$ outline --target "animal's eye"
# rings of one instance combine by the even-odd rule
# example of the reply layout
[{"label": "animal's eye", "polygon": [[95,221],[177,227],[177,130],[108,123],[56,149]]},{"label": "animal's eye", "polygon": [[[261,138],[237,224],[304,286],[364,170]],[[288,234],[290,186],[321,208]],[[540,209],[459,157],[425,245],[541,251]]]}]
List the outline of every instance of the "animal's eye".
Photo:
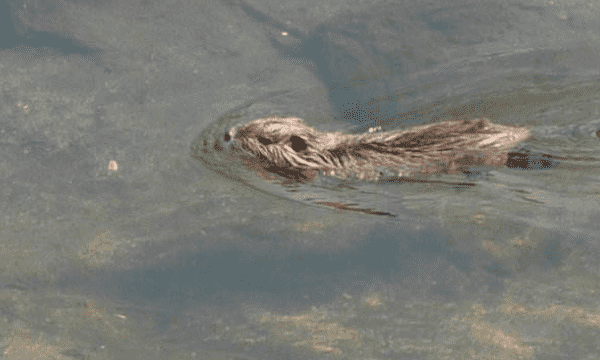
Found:
[{"label": "animal's eye", "polygon": [[300,137],[294,135],[290,137],[291,147],[295,152],[299,152],[304,150],[308,147],[307,146],[306,142]]},{"label": "animal's eye", "polygon": [[224,136],[224,140],[225,142],[229,142],[231,139],[231,137],[229,133],[225,133]]}]

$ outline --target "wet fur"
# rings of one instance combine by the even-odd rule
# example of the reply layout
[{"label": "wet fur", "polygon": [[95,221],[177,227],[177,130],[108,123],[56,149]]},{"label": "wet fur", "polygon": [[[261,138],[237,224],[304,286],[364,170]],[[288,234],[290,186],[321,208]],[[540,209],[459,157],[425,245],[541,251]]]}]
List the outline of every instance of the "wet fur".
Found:
[{"label": "wet fur", "polygon": [[406,177],[463,171],[472,165],[506,166],[508,158],[508,150],[530,137],[530,131],[524,128],[499,125],[486,118],[461,121],[450,121],[415,127],[404,130],[368,133],[357,135],[338,132],[322,132],[308,126],[299,118],[269,117],[252,121],[242,126],[233,127],[224,137],[234,151],[241,151],[250,155],[250,166],[295,179],[312,180],[318,173],[344,179],[348,178],[375,181],[383,178]]}]

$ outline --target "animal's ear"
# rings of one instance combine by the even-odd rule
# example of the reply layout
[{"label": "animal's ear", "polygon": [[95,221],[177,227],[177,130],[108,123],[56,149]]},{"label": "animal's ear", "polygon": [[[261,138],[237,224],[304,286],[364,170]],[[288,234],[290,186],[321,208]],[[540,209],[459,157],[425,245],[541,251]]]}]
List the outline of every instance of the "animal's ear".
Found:
[{"label": "animal's ear", "polygon": [[299,152],[304,150],[308,147],[307,146],[306,142],[301,137],[294,135],[290,137],[291,147],[295,152]]}]

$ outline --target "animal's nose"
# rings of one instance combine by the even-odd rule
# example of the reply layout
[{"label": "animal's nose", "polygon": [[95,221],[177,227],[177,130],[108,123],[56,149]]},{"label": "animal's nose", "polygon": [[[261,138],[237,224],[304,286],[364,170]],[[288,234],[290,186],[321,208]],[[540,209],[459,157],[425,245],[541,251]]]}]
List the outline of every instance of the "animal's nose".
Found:
[{"label": "animal's nose", "polygon": [[199,147],[204,154],[209,153],[208,142],[205,138],[202,143],[202,147],[198,146],[198,149]]}]

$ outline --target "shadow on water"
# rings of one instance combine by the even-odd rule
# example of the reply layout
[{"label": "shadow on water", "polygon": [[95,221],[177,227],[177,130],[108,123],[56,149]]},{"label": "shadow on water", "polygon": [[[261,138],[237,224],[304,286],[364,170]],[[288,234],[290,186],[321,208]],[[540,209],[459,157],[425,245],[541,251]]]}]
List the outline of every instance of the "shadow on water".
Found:
[{"label": "shadow on water", "polygon": [[[477,89],[487,88],[494,89],[500,79],[504,85],[503,91],[510,93],[530,80],[540,86],[545,82],[558,83],[579,68],[569,63],[570,69],[560,62],[573,54],[557,56],[556,48],[545,49],[546,44],[540,44],[534,49],[507,48],[502,44],[504,32],[528,28],[521,21],[529,17],[533,25],[548,20],[548,15],[536,7],[521,7],[517,10],[505,4],[487,4],[486,11],[481,11],[469,1],[460,1],[436,10],[428,4],[407,1],[403,4],[383,2],[372,6],[366,12],[344,12],[313,27],[303,28],[282,20],[240,0],[224,2],[234,8],[241,9],[252,21],[261,25],[270,44],[284,60],[304,67],[313,73],[325,86],[338,119],[356,124],[382,122],[408,111],[417,112],[411,115],[422,119],[416,123],[449,117],[474,116],[496,117],[498,112],[514,111],[513,106],[523,106],[522,98],[512,93],[508,102],[486,101],[460,113],[444,113],[450,92],[454,98],[459,94],[472,102],[477,102]],[[498,46],[478,54],[465,55],[472,50],[456,51],[478,45],[485,49],[485,44]],[[581,65],[594,67],[592,60],[586,60]],[[499,79],[498,71],[507,73],[508,77]],[[525,94],[528,102],[534,101],[531,94]],[[517,69],[522,69],[531,74],[518,73]],[[462,20],[468,14],[469,22]],[[568,47],[565,43],[561,53]]]},{"label": "shadow on water", "polygon": [[[132,255],[128,263],[131,268],[69,269],[61,273],[59,285],[65,292],[91,293],[119,303],[128,303],[126,307],[138,311],[151,308],[168,315],[158,327],[167,326],[169,316],[180,316],[195,308],[239,309],[240,304],[259,310],[288,312],[328,303],[345,293],[353,295],[362,294],[365,288],[377,289],[379,285],[390,282],[392,277],[404,277],[412,271],[402,264],[413,264],[416,257],[420,263],[430,262],[440,257],[446,258],[445,265],[463,269],[470,269],[472,261],[467,254],[449,256],[445,247],[449,236],[442,228],[433,226],[418,230],[398,230],[397,225],[391,224],[371,229],[365,237],[369,241],[346,249],[329,253],[281,248],[281,238],[241,228],[217,229],[215,233],[229,233],[227,243],[212,234],[181,236],[165,244],[147,246]],[[448,283],[432,288],[430,295],[442,299],[449,299],[459,295]],[[343,242],[344,234],[332,232],[322,241]],[[493,287],[498,287],[496,276],[486,277]],[[248,244],[250,250],[231,244]]]},{"label": "shadow on water", "polygon": [[[389,295],[409,301],[425,298],[445,302],[458,300],[485,293],[500,293],[505,289],[503,280],[527,269],[540,270],[557,266],[565,255],[564,234],[549,232],[539,235],[545,237],[546,248],[523,254],[514,262],[490,261],[489,254],[477,250],[477,239],[468,228],[464,233],[452,234],[433,223],[415,228],[388,222],[374,227],[361,238],[369,240],[344,250],[321,252],[286,248],[280,236],[266,234],[257,227],[220,228],[209,233],[181,236],[162,244],[147,246],[133,252],[126,265],[96,269],[73,267],[61,273],[58,286],[65,292],[90,293],[96,298],[114,301],[126,315],[153,321],[152,332],[165,335],[176,319],[193,319],[200,328],[196,332],[208,331],[203,336],[210,336],[210,326],[216,318],[231,316],[228,323],[243,323],[254,313],[292,313],[331,303],[342,296],[364,296],[365,291],[387,291]],[[331,231],[323,242],[345,242],[343,233]]]},{"label": "shadow on water", "polygon": [[46,2],[30,2],[29,6],[18,1],[0,1],[0,50],[13,50],[19,52],[25,60],[45,59],[50,55],[79,55],[97,61],[102,52],[85,44],[78,40],[71,37],[67,34],[59,34],[47,31],[37,31],[32,26],[41,18],[56,17],[58,3]]}]

